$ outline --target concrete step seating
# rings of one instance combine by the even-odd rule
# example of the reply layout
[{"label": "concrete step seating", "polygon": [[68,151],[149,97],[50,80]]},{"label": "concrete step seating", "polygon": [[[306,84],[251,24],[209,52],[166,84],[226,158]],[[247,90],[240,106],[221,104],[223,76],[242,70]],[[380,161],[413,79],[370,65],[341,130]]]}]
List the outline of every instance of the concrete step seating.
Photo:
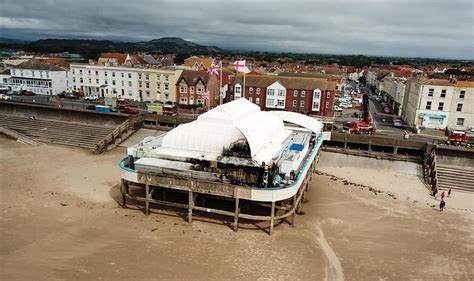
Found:
[{"label": "concrete step seating", "polygon": [[474,192],[474,169],[467,167],[462,167],[443,165],[438,164],[437,168],[438,186],[441,189],[449,189],[468,192]]},{"label": "concrete step seating", "polygon": [[100,141],[101,141],[116,128],[112,127],[90,125],[70,122],[50,120],[45,120],[37,119],[33,120],[26,117],[7,115],[0,114],[0,125],[9,128],[27,136],[37,141],[58,144],[82,147],[89,149],[95,149]]}]

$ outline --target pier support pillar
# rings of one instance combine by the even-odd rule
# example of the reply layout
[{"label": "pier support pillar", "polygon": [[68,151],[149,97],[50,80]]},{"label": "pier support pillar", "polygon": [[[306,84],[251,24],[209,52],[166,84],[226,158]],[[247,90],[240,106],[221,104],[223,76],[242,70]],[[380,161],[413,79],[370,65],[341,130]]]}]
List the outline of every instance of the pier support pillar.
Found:
[{"label": "pier support pillar", "polygon": [[240,198],[236,197],[235,202],[235,208],[234,225],[234,231],[237,232],[238,230],[238,221],[240,210],[240,204],[239,199]]},{"label": "pier support pillar", "polygon": [[398,152],[398,148],[396,145],[393,150],[393,154],[396,155]]},{"label": "pier support pillar", "polygon": [[193,211],[192,212],[194,205],[193,194],[192,190],[189,190],[188,195],[188,223],[192,223],[192,219]]},{"label": "pier support pillar", "polygon": [[271,208],[271,215],[270,226],[269,235],[272,235],[274,226],[274,222],[275,208],[275,203],[276,202],[272,201]]},{"label": "pier support pillar", "polygon": [[148,184],[146,184],[145,187],[145,214],[148,215],[149,215],[149,206],[150,202],[149,200],[150,192],[150,188]]},{"label": "pier support pillar", "polygon": [[292,215],[291,214],[291,219],[290,223],[293,228],[295,224],[295,219],[297,207],[296,205],[297,199],[297,195],[296,193],[293,197],[293,205],[292,205],[294,209]]}]

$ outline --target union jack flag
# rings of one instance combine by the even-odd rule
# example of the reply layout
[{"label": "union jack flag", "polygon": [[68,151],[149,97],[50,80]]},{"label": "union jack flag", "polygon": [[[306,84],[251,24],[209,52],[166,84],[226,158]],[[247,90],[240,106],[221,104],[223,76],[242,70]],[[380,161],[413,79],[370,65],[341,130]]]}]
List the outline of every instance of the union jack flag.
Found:
[{"label": "union jack flag", "polygon": [[220,66],[218,65],[212,65],[207,71],[208,74],[213,75],[218,75],[219,70]]},{"label": "union jack flag", "polygon": [[202,94],[202,98],[207,100],[209,97],[209,93],[210,92],[206,91]]}]

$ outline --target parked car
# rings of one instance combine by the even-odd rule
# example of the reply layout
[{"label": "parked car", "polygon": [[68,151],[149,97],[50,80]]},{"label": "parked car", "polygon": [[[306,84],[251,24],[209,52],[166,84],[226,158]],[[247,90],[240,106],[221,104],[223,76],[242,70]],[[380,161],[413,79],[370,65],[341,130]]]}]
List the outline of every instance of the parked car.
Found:
[{"label": "parked car", "polygon": [[0,94],[0,100],[11,100],[13,99],[9,96],[4,94]]},{"label": "parked car", "polygon": [[89,95],[91,96],[86,96],[85,95],[84,100],[89,101],[95,101],[99,100],[99,97],[96,95]]},{"label": "parked car", "polygon": [[344,110],[342,108],[336,105],[334,105],[334,111],[337,112],[341,112]]},{"label": "parked car", "polygon": [[36,92],[35,94],[34,92],[25,90],[26,91],[22,91],[22,95],[27,96],[36,96]]},{"label": "parked car", "polygon": [[68,92],[62,92],[58,94],[59,99],[60,98],[73,99],[78,99],[78,95],[77,97],[74,93]]},{"label": "parked car", "polygon": [[343,102],[344,103],[340,103],[339,106],[339,107],[344,108],[352,108],[352,104]]},{"label": "parked car", "polygon": [[403,126],[402,120],[398,118],[394,119],[393,120],[393,125],[394,127],[398,127],[399,128]]},{"label": "parked car", "polygon": [[90,110],[95,111],[96,107],[95,105],[90,105],[85,108],[86,110]]},{"label": "parked car", "polygon": [[139,110],[135,108],[127,107],[126,107],[119,112],[127,114],[134,114],[132,115],[139,114]]}]

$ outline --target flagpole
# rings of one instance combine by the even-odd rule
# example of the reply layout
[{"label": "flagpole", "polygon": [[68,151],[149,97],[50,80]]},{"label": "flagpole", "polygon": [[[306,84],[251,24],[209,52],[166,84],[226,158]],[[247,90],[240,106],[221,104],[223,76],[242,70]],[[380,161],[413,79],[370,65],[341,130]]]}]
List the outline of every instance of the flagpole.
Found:
[{"label": "flagpole", "polygon": [[246,78],[245,80],[246,74],[244,69],[243,85],[243,96],[241,96],[245,98],[245,86]]},{"label": "flagpole", "polygon": [[223,89],[222,91],[222,61],[221,59],[220,66],[220,78],[219,89],[220,105],[222,105],[223,100],[222,93]]}]

